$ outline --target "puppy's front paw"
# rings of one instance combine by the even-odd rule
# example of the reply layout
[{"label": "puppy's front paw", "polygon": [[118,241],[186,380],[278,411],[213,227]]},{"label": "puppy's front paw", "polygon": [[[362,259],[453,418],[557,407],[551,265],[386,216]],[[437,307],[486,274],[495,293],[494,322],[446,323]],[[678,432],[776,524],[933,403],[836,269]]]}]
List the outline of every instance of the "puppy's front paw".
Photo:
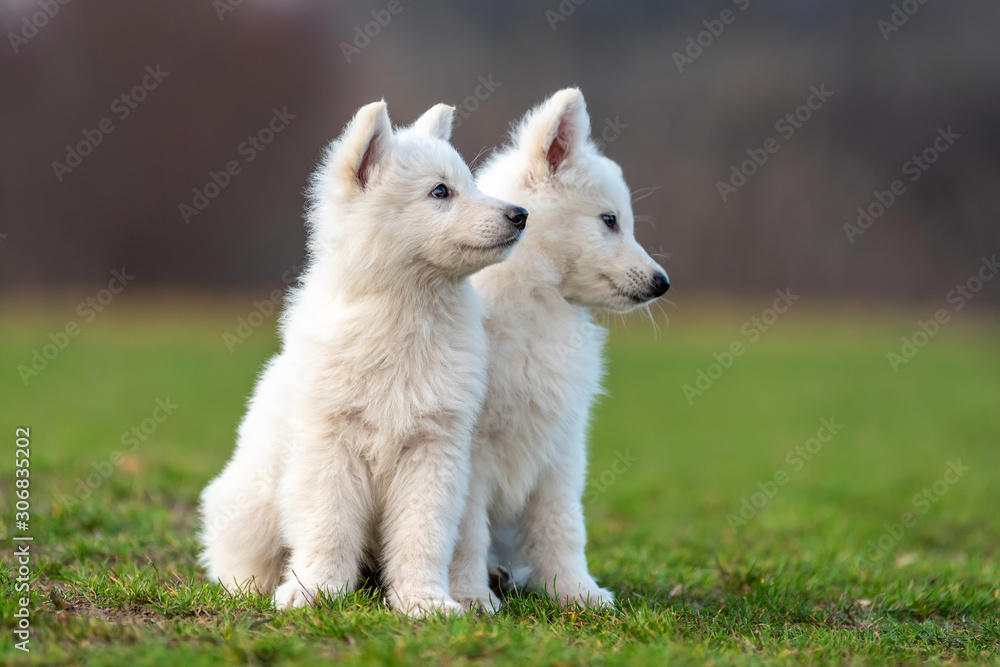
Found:
[{"label": "puppy's front paw", "polygon": [[595,585],[591,587],[581,585],[575,588],[575,592],[559,593],[559,604],[565,607],[570,606],[577,606],[587,608],[615,608],[614,595],[611,591],[599,587]]},{"label": "puppy's front paw", "polygon": [[452,595],[465,611],[469,611],[483,615],[491,616],[499,610],[502,604],[500,600],[488,589],[487,590],[472,592],[452,591]]},{"label": "puppy's front paw", "polygon": [[296,579],[292,579],[277,588],[274,595],[274,604],[277,609],[282,610],[292,609],[309,605],[315,605],[321,592],[331,596],[341,595],[345,591],[345,586],[337,586],[330,584],[304,584]]},{"label": "puppy's front paw", "polygon": [[425,618],[436,614],[451,615],[461,615],[465,613],[466,609],[446,594],[400,594],[390,593],[386,599],[390,606],[413,618]]}]

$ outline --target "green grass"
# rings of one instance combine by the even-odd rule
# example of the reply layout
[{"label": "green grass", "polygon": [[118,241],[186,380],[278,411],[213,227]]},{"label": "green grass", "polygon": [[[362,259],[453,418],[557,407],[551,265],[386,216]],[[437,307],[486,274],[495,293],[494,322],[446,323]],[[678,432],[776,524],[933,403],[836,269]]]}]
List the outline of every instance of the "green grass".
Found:
[{"label": "green grass", "polygon": [[[230,354],[221,336],[253,308],[249,297],[212,305],[179,302],[147,307],[123,294],[25,387],[15,369],[73,314],[73,308],[5,309],[0,325],[2,438],[0,531],[3,535],[0,662],[50,664],[312,664],[335,659],[350,662],[678,663],[682,664],[851,663],[982,661],[997,665],[1000,652],[1000,478],[1000,321],[963,315],[945,327],[913,361],[894,374],[885,358],[916,325],[914,317],[792,309],[691,406],[680,389],[740,335],[740,324],[767,304],[754,301],[710,310],[670,309],[670,326],[658,336],[636,320],[615,327],[610,348],[609,395],[594,415],[588,512],[590,564],[597,578],[620,595],[617,611],[564,611],[534,594],[517,597],[493,619],[458,618],[411,621],[385,608],[376,591],[364,591],[312,608],[277,614],[264,599],[231,599],[205,580],[195,561],[195,504],[199,491],[230,454],[235,428],[259,366],[276,349],[270,322]],[[31,426],[33,573],[31,654],[15,651],[12,627],[16,602],[11,555],[14,427]],[[179,406],[135,451],[111,458],[126,431],[151,416],[159,398]],[[762,509],[734,532],[726,518],[781,470],[788,478]],[[843,426],[802,468],[786,461],[786,454],[815,435],[824,417]],[[922,512],[913,495],[930,488],[957,459],[970,469]],[[868,546],[906,511],[917,517],[874,562],[865,558]],[[619,452],[633,463],[614,465]]]}]

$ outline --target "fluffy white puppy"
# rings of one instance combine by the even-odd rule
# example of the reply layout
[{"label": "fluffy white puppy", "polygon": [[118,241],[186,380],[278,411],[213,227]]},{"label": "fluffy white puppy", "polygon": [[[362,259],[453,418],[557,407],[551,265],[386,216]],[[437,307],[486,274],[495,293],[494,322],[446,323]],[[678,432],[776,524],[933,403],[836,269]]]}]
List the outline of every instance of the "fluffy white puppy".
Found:
[{"label": "fluffy white puppy", "polygon": [[522,209],[480,193],[468,168],[449,142],[453,109],[442,104],[430,109],[410,128],[393,132],[384,101],[362,107],[337,141],[332,143],[312,180],[308,216],[310,261],[299,286],[292,291],[281,325],[282,349],[265,367],[249,403],[232,460],[202,494],[202,560],[210,577],[235,590],[275,591],[276,606],[284,609],[312,603],[321,591],[334,595],[356,588],[362,564],[380,567],[390,605],[413,615],[461,609],[449,595],[448,568],[467,491],[471,434],[486,391],[487,342],[482,328],[483,305],[468,281],[471,274],[506,257],[522,233],[527,213]]},{"label": "fluffy white puppy", "polygon": [[473,276],[473,283],[487,307],[486,329],[491,343],[488,395],[474,437],[470,494],[450,572],[451,594],[466,607],[497,608],[487,581],[487,565],[508,570],[517,586],[535,585],[565,604],[613,605],[613,593],[600,587],[589,573],[584,550],[586,538],[581,498],[585,483],[587,429],[590,408],[601,387],[605,330],[593,322],[591,309],[630,310],[660,297],[669,287],[667,276],[634,239],[631,197],[619,165],[601,155],[589,139],[590,123],[581,91],[566,88],[529,112],[512,134],[512,144],[493,156],[478,174],[477,183],[485,193],[523,203],[531,213],[532,224],[510,258]]}]

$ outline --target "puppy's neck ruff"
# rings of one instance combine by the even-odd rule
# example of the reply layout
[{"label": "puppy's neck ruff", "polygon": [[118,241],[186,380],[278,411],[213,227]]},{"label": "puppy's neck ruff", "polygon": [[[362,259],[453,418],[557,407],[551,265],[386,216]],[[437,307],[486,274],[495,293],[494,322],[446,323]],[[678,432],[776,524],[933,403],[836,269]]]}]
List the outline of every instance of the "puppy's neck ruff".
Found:
[{"label": "puppy's neck ruff", "polygon": [[333,336],[344,326],[345,318],[354,321],[381,320],[382,326],[373,321],[368,334],[375,339],[382,332],[398,343],[400,333],[415,328],[429,321],[451,322],[467,309],[480,310],[479,300],[468,278],[446,280],[436,276],[422,281],[405,274],[407,280],[374,282],[346,279],[344,267],[337,267],[333,257],[312,264],[304,274],[302,284],[292,290],[283,320],[282,332],[285,338],[301,333],[318,340]]}]

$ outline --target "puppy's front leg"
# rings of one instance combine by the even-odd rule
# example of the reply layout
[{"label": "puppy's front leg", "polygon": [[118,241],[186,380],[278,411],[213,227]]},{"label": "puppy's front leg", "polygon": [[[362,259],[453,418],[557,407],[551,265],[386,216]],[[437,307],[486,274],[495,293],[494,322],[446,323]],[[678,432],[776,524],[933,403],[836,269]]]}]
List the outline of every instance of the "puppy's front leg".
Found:
[{"label": "puppy's front leg", "polygon": [[283,539],[290,552],[284,582],[275,592],[275,604],[280,610],[314,604],[321,591],[331,595],[341,595],[354,589],[357,585],[361,557],[366,544],[366,530],[371,510],[371,491],[366,473],[341,443],[322,438],[303,438],[299,437],[283,477],[278,495]]},{"label": "puppy's front leg", "polygon": [[578,481],[570,470],[549,469],[540,475],[540,482],[529,498],[522,519],[522,545],[525,557],[532,569],[531,582],[564,605],[597,606],[613,606],[614,594],[598,585],[588,571],[585,553],[586,535],[581,499],[582,470]]},{"label": "puppy's front leg", "polygon": [[402,453],[394,476],[390,483],[383,516],[384,574],[387,599],[392,606],[410,615],[419,617],[438,611],[446,613],[462,612],[463,608],[452,599],[448,591],[448,568],[455,546],[459,523],[464,510],[468,484],[468,450],[453,443],[424,439]]},{"label": "puppy's front leg", "polygon": [[476,472],[480,468],[474,465],[465,512],[461,522],[457,542],[449,569],[450,588],[451,596],[467,610],[480,610],[488,614],[496,612],[500,605],[499,600],[490,592],[488,573],[488,564],[490,541],[489,518],[488,514],[489,494],[486,485],[478,479]]}]

